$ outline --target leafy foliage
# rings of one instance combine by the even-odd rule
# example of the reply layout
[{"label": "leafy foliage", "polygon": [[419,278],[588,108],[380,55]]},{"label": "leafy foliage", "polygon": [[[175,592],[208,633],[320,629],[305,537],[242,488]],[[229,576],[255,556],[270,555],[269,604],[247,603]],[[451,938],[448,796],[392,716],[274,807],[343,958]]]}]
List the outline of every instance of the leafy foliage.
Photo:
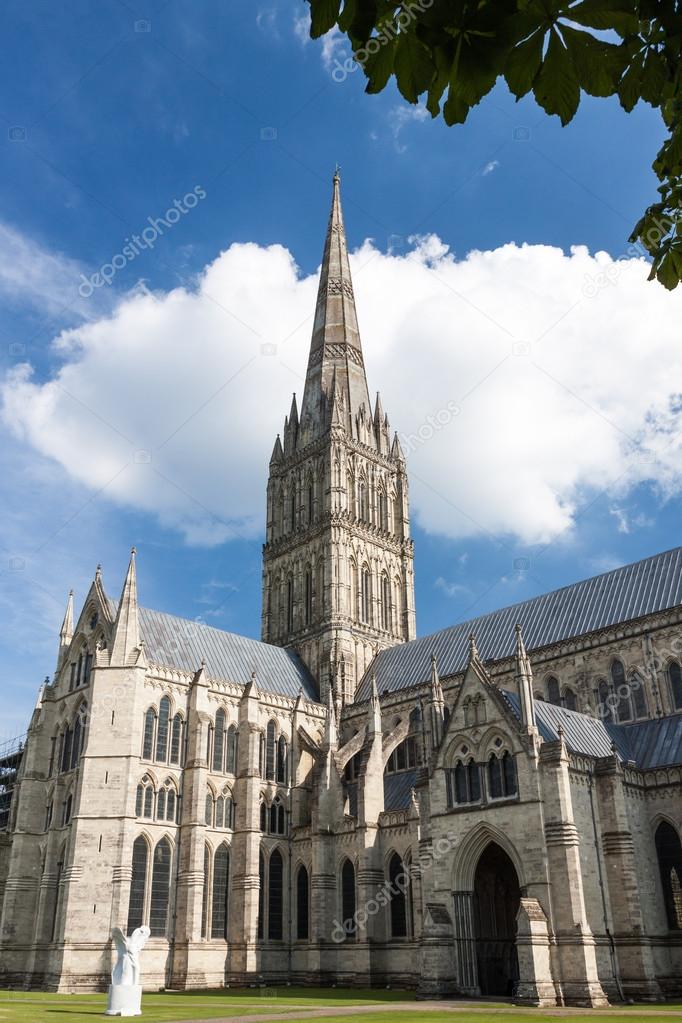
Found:
[{"label": "leafy foliage", "polygon": [[564,126],[573,119],[583,94],[599,97],[617,96],[623,109],[630,112],[640,99],[659,109],[669,133],[652,166],[660,181],[660,199],[646,210],[630,237],[653,257],[650,279],[657,278],[668,290],[676,286],[682,278],[682,0],[401,0],[309,0],[312,15],[311,36],[316,39],[336,26],[349,38],[356,63],[366,72],[368,93],[381,92],[393,75],[401,95],[413,105],[423,96],[432,118],[441,114],[448,126],[462,122],[501,77],[518,100],[530,93],[546,113],[558,116]]}]

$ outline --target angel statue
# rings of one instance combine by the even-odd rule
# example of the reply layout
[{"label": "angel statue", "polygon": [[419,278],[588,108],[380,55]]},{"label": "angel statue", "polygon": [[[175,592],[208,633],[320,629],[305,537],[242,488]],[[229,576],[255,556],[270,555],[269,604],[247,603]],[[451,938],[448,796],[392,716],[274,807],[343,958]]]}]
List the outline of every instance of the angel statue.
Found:
[{"label": "angel statue", "polygon": [[106,1015],[131,1016],[141,1014],[141,996],[139,955],[150,935],[150,929],[144,926],[137,928],[129,938],[116,926],[112,931],[112,937],[115,944],[118,957],[111,974],[112,982],[109,991],[109,1003]]}]

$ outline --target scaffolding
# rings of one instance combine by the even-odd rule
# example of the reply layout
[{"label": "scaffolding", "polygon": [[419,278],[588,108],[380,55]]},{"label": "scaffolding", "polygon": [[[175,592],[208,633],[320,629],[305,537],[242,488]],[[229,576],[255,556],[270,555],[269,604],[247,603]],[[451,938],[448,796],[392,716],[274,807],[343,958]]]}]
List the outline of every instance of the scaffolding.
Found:
[{"label": "scaffolding", "polygon": [[10,817],[10,809],[18,772],[25,747],[26,736],[25,734],[0,743],[0,832],[8,829]]}]

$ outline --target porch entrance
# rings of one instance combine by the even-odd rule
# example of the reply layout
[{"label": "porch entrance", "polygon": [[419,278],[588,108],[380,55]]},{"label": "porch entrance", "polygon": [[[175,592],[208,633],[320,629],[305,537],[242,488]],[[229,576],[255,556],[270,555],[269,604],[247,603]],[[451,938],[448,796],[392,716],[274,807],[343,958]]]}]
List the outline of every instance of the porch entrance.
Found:
[{"label": "porch entrance", "polygon": [[516,930],[516,918],[520,901],[520,890],[516,871],[509,857],[498,844],[491,842],[482,853],[475,873],[474,890],[474,926],[479,985],[482,994],[510,996],[518,979],[518,962],[515,942]]}]

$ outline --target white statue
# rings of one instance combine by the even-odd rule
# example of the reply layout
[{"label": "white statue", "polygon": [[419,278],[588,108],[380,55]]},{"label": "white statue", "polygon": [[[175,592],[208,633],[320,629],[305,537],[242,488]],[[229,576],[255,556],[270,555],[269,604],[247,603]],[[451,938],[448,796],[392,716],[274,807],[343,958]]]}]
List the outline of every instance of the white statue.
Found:
[{"label": "white statue", "polygon": [[112,936],[119,956],[111,974],[112,983],[109,989],[109,1001],[106,1015],[127,1016],[141,1015],[141,995],[139,954],[150,936],[150,929],[144,926],[136,929],[128,939],[118,926],[112,930]]}]

